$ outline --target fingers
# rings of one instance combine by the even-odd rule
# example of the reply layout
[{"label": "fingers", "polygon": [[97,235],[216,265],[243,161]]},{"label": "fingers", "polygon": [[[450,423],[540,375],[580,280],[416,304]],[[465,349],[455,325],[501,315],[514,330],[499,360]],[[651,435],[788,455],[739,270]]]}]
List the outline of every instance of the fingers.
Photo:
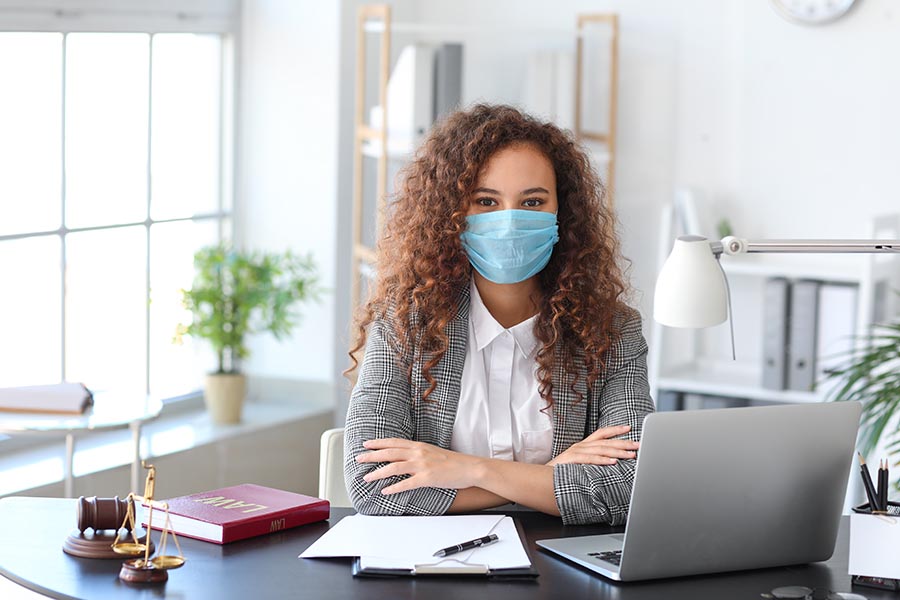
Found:
[{"label": "fingers", "polygon": [[579,451],[585,455],[590,455],[601,456],[610,458],[631,459],[636,458],[636,452],[628,450],[604,447],[597,448],[579,448]]},{"label": "fingers", "polygon": [[361,453],[356,456],[357,463],[388,462],[407,460],[410,456],[412,451],[421,443],[399,438],[385,438],[365,441],[364,440],[363,447],[371,451]]},{"label": "fingers", "polygon": [[396,462],[409,459],[410,453],[408,449],[389,448],[382,450],[375,450],[368,452],[361,453],[356,456],[356,461],[360,463]]},{"label": "fingers", "polygon": [[626,459],[632,459],[637,457],[636,448],[629,446],[624,447],[620,446],[613,446],[595,442],[593,443],[581,443],[572,447],[572,450],[586,454],[592,454],[602,456]]},{"label": "fingers", "polygon": [[585,440],[576,444],[580,447],[587,448],[614,448],[624,450],[637,450],[640,446],[639,442],[635,442],[627,440],[597,440],[591,441]]},{"label": "fingers", "polygon": [[636,452],[624,450],[610,449],[605,453],[605,456],[610,457],[625,459],[632,459],[636,457]]},{"label": "fingers", "polygon": [[410,448],[420,443],[401,438],[382,438],[365,441],[363,443],[363,448],[374,450],[374,449],[395,448]]},{"label": "fingers", "polygon": [[363,478],[364,481],[370,482],[394,476],[400,475],[409,474],[409,470],[405,468],[404,463],[391,463],[380,468],[374,470],[366,474]]},{"label": "fingers", "polygon": [[[372,482],[396,476],[409,475],[409,470],[404,467],[404,463],[392,463],[366,474],[363,478],[365,482]],[[383,488],[381,494],[386,495],[414,489],[421,486],[415,476],[410,476]]]},{"label": "fingers", "polygon": [[586,438],[585,441],[591,441],[610,438],[626,434],[631,430],[631,426],[627,425],[621,425],[619,426],[615,426],[599,428]]},{"label": "fingers", "polygon": [[618,463],[616,458],[587,453],[571,452],[567,452],[556,457],[547,464],[550,466],[557,464],[584,464],[601,465],[610,466]]},{"label": "fingers", "polygon": [[410,490],[420,487],[419,483],[415,481],[415,477],[409,477],[382,489],[381,492],[383,495],[387,495]]}]

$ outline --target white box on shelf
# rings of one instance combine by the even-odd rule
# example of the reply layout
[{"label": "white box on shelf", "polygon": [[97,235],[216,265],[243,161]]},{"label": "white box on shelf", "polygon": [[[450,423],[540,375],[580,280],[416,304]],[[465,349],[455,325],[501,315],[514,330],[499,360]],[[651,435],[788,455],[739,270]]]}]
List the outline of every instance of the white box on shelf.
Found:
[{"label": "white box on shelf", "polygon": [[825,396],[840,382],[828,379],[828,375],[845,364],[855,345],[858,285],[827,283],[821,286],[819,292],[819,305],[817,346],[816,389]]}]

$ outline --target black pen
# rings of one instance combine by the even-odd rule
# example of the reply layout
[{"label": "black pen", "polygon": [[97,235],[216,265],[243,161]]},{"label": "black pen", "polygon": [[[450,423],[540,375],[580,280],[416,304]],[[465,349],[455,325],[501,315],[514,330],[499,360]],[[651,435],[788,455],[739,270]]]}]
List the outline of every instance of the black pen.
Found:
[{"label": "black pen", "polygon": [[865,490],[869,501],[870,511],[873,512],[879,511],[878,496],[875,489],[868,469],[865,460],[859,452],[858,452],[861,474]]},{"label": "black pen", "polygon": [[489,534],[489,535],[436,551],[433,556],[438,557],[442,557],[486,545],[498,540],[497,534]]},{"label": "black pen", "polygon": [[878,475],[878,490],[877,488],[879,507],[880,510],[886,512],[888,507],[888,502],[887,498],[888,494],[888,489],[887,472],[884,463],[885,461],[880,461]]}]

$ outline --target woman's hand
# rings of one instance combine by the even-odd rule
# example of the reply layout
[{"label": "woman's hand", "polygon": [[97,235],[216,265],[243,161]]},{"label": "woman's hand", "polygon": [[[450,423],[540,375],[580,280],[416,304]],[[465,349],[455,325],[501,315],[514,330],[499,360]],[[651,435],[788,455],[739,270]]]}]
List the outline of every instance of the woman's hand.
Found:
[{"label": "woman's hand", "polygon": [[367,440],[362,446],[371,451],[357,455],[356,460],[360,463],[376,463],[387,462],[390,463],[365,475],[363,479],[368,483],[393,476],[406,475],[410,477],[386,487],[382,490],[382,494],[391,494],[423,487],[432,487],[462,489],[475,486],[474,472],[479,458],[443,449],[430,444],[398,438]]},{"label": "woman's hand", "polygon": [[630,431],[630,425],[600,428],[580,442],[574,444],[546,464],[550,466],[567,463],[605,465],[617,464],[618,459],[630,459],[636,457],[636,451],[639,447],[639,442],[611,439],[617,436],[623,435]]}]

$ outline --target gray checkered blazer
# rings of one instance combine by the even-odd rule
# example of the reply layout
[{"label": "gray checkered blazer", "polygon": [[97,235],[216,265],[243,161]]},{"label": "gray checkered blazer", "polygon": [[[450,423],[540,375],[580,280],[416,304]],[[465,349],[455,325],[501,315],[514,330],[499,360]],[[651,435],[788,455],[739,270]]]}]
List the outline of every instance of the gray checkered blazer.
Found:
[{"label": "gray checkered blazer", "polygon": [[[392,329],[385,320],[371,323],[357,383],[352,393],[345,428],[345,480],[350,499],[359,513],[378,515],[440,515],[446,512],[456,496],[456,489],[422,488],[384,496],[379,491],[399,479],[395,477],[368,483],[362,479],[365,474],[383,465],[357,463],[354,457],[365,451],[362,445],[365,440],[394,437],[415,440],[449,449],[460,393],[460,384],[468,338],[469,293],[467,285],[461,292],[457,317],[448,325],[449,346],[442,360],[431,371],[438,384],[426,403],[419,399],[428,386],[419,363],[413,364],[411,382],[406,375],[410,358],[397,357],[397,346]],[[600,427],[628,424],[632,427],[627,439],[639,440],[644,417],[654,410],[648,387],[646,364],[647,345],[641,333],[640,316],[633,310],[617,319],[621,332],[617,342],[606,355],[607,369],[598,379],[589,395],[583,379],[577,386],[584,399],[577,403],[561,364],[555,367],[553,373],[554,390],[552,455],[556,456]],[[634,476],[635,460],[620,460],[613,466],[559,464],[554,466],[554,489],[557,503],[564,524],[608,523],[616,525],[626,521]]]}]

